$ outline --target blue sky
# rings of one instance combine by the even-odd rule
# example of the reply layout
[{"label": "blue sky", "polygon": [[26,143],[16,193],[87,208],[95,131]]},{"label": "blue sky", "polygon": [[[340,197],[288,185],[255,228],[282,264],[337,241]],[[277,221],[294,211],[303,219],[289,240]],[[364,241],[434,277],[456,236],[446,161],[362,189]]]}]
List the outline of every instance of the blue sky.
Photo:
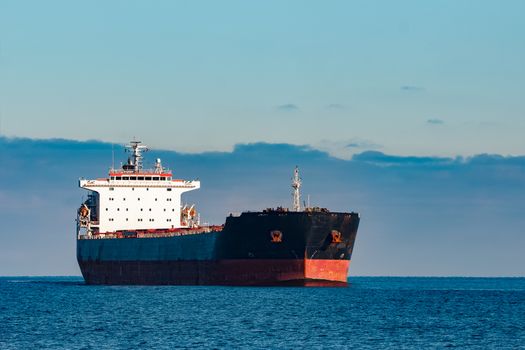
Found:
[{"label": "blue sky", "polygon": [[74,256],[74,215],[83,193],[75,187],[78,176],[102,177],[111,161],[111,143],[121,145],[135,136],[159,152],[181,177],[200,177],[204,188],[190,195],[210,222],[221,223],[228,212],[288,204],[290,171],[297,163],[303,170],[305,188],[315,203],[336,210],[357,210],[363,217],[351,273],[363,275],[525,275],[524,234],[525,163],[524,159],[525,63],[525,1],[258,1],[92,1],[88,2],[0,0],[0,223],[0,274],[78,274]]},{"label": "blue sky", "polygon": [[480,153],[523,154],[525,70],[525,22],[521,19],[525,9],[524,1],[263,1],[258,3],[241,1],[110,1],[75,2],[65,1],[5,1],[0,2],[0,107],[2,135],[43,138],[96,139],[124,143],[132,136],[138,136],[155,147],[188,152],[232,150],[236,143],[258,142],[307,144],[344,158],[366,149],[377,149],[390,154],[409,155],[471,155]]}]

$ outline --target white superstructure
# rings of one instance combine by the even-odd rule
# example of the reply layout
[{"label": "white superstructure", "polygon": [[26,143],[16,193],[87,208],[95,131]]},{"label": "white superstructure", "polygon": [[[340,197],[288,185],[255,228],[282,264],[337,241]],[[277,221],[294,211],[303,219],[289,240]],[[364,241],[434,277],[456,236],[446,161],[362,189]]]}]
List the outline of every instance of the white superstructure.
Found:
[{"label": "white superstructure", "polygon": [[200,181],[187,181],[172,178],[172,172],[162,166],[160,159],[157,159],[154,169],[146,170],[142,168],[142,153],[148,149],[138,141],[133,141],[127,147],[131,154],[127,163],[120,169],[111,169],[108,177],[94,180],[79,179],[79,186],[89,191],[88,198],[82,205],[78,214],[78,235],[83,228],[86,234],[97,233],[109,233],[130,230],[158,230],[196,227],[199,223],[194,206],[182,205],[181,198],[182,193],[200,188]]}]

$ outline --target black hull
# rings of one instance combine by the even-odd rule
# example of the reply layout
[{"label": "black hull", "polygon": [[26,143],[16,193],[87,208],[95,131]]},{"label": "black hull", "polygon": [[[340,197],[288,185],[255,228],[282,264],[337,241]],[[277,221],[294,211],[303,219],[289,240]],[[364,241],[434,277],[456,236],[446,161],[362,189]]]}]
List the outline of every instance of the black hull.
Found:
[{"label": "black hull", "polygon": [[345,285],[360,217],[355,213],[297,212],[272,212],[243,213],[240,217],[229,216],[222,231],[162,238],[78,239],[77,244],[77,260],[87,284],[140,284],[233,285]]}]

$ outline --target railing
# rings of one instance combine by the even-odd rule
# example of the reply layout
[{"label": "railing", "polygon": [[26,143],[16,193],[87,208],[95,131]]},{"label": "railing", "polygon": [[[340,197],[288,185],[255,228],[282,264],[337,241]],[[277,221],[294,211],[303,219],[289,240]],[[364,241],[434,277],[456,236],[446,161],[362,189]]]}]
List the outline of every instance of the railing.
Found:
[{"label": "railing", "polygon": [[196,228],[183,228],[172,230],[157,230],[152,232],[144,231],[123,231],[103,233],[94,233],[91,235],[79,235],[79,239],[119,239],[142,238],[160,238],[181,236],[194,235],[212,232],[213,231],[220,232],[224,229],[224,225],[215,225],[211,226],[203,226]]}]

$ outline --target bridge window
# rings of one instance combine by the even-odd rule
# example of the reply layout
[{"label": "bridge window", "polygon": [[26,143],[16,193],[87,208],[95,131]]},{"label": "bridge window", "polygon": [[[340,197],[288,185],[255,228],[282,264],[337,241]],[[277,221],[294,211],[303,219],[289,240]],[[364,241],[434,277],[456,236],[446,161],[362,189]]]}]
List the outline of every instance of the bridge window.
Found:
[{"label": "bridge window", "polygon": [[132,180],[136,180],[138,178],[136,177],[131,177],[128,179]]},{"label": "bridge window", "polygon": [[122,180],[129,180],[129,177],[122,177]]},{"label": "bridge window", "polygon": [[167,179],[164,177],[160,177],[161,182],[162,181],[165,181]]},{"label": "bridge window", "polygon": [[145,177],[145,181],[146,180],[150,181],[151,179],[151,177]]},{"label": "bridge window", "polygon": [[153,177],[152,180],[157,181],[159,180],[159,177]]},{"label": "bridge window", "polygon": [[122,177],[119,176],[115,177],[115,180],[121,180],[121,178]]},{"label": "bridge window", "polygon": [[137,177],[137,180],[144,180],[144,177]]}]

